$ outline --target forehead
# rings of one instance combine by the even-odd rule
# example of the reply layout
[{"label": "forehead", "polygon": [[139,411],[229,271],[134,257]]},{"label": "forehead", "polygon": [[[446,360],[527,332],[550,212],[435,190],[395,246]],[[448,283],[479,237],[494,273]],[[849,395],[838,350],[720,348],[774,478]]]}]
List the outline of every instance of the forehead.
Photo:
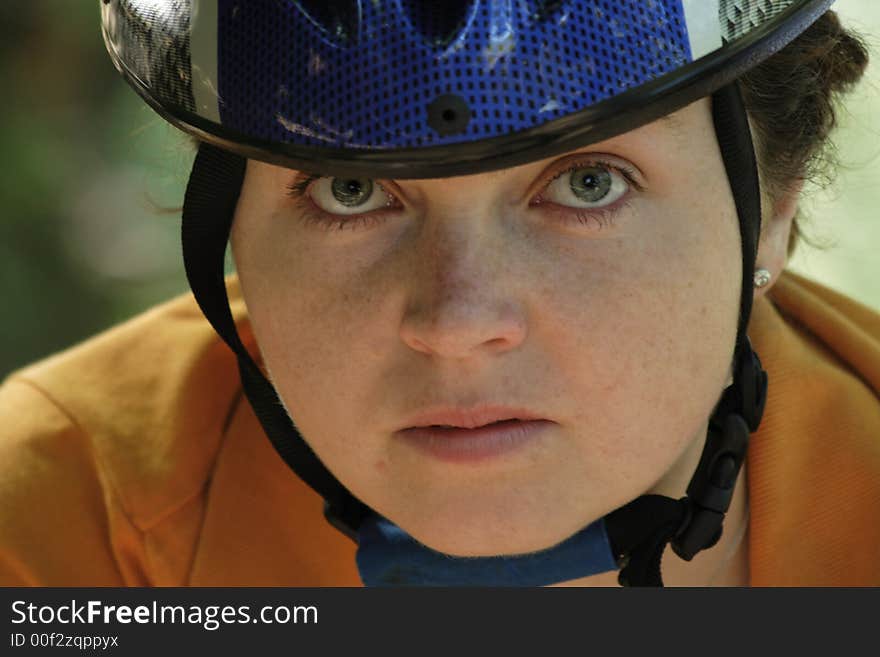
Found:
[{"label": "forehead", "polygon": [[623,144],[631,142],[639,143],[643,141],[657,141],[665,143],[675,142],[679,145],[686,145],[697,139],[710,123],[709,99],[705,98],[654,121],[591,146],[600,148],[606,144]]}]

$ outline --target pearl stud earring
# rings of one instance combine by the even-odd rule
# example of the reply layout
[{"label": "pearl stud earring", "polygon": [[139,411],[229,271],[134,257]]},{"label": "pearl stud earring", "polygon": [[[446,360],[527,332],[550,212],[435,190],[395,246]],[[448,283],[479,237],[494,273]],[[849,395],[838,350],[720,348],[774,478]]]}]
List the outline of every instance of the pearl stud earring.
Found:
[{"label": "pearl stud earring", "polygon": [[754,276],[754,284],[756,288],[762,288],[766,286],[770,281],[772,277],[771,273],[766,269],[760,268],[755,271]]}]

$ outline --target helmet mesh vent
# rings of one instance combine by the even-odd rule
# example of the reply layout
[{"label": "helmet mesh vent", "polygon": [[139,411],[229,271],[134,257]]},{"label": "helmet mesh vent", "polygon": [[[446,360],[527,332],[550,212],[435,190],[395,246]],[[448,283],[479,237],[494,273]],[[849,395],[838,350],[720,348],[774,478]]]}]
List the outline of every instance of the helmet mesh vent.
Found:
[{"label": "helmet mesh vent", "polygon": [[[266,141],[325,147],[383,149],[445,145],[519,132],[579,111],[667,73],[692,60],[681,2],[626,0],[456,0],[450,3],[399,0],[329,3],[283,0],[218,0],[220,115],[225,127]],[[360,13],[359,40],[344,44],[329,38],[326,26],[340,24],[339,6],[357,3]],[[449,96],[461,98],[469,119],[460,131],[456,121],[428,120],[436,99]],[[455,123],[456,130],[436,129]]]},{"label": "helmet mesh vent", "polygon": [[470,0],[447,0],[443,2],[409,2],[403,3],[403,8],[413,26],[423,37],[427,44],[434,46],[444,46],[451,42],[465,26],[468,17],[472,10],[473,4]]}]

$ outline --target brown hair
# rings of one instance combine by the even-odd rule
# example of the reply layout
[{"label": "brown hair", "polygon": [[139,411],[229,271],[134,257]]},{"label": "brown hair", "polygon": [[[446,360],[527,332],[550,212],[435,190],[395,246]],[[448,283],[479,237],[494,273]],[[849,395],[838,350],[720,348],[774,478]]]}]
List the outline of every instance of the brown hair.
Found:
[{"label": "brown hair", "polygon": [[[775,199],[806,181],[823,187],[829,185],[838,166],[833,144],[828,137],[836,124],[836,104],[839,97],[849,91],[862,76],[868,63],[868,50],[860,37],[842,26],[835,11],[828,11],[789,45],[747,73],[739,80],[753,129],[761,177],[769,197]],[[788,249],[791,255],[797,242],[803,235],[796,216]]]}]

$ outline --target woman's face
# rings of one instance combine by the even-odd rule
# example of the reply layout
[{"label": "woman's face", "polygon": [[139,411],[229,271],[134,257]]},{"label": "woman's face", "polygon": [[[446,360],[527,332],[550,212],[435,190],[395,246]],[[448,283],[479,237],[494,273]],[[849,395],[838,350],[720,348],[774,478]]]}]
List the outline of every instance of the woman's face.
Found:
[{"label": "woman's face", "polygon": [[[708,100],[703,99],[665,119],[579,151],[503,171],[446,179],[371,181],[308,179],[303,173],[250,161],[232,233],[233,251],[254,330],[273,383],[299,430],[324,463],[356,496],[430,547],[456,555],[516,553],[549,547],[629,500],[650,491],[682,496],[702,450],[707,420],[727,381],[736,333],[741,275],[740,232],[714,133]],[[547,420],[493,430],[412,429],[431,424],[484,424],[488,406],[509,417]]]}]

